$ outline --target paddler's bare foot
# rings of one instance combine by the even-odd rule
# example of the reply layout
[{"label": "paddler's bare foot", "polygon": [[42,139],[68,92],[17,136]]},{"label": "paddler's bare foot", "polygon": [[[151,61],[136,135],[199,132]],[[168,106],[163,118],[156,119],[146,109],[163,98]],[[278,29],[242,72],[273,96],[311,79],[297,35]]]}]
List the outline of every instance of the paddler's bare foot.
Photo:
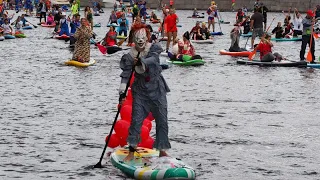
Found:
[{"label": "paddler's bare foot", "polygon": [[159,157],[163,157],[170,156],[164,151],[160,151],[159,153]]},{"label": "paddler's bare foot", "polygon": [[129,152],[129,153],[123,160],[123,162],[129,162],[134,159],[134,152]]}]

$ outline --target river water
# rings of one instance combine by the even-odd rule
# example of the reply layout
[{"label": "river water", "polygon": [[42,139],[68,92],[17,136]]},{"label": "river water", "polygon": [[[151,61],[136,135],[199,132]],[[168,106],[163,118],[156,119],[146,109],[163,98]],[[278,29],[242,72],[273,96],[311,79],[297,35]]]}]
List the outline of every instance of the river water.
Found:
[{"label": "river water", "polygon": [[[208,45],[196,45],[196,52],[203,56],[207,63],[200,67],[184,67],[174,66],[162,72],[172,90],[168,95],[170,137],[172,148],[169,152],[171,156],[180,158],[195,168],[198,179],[297,179],[320,179],[320,157],[318,151],[320,147],[319,123],[320,103],[319,70],[304,68],[267,68],[237,65],[236,58],[219,55],[219,50],[229,48],[229,35],[232,25],[221,24],[225,36],[215,37],[214,44]],[[118,98],[119,71],[119,59],[126,51],[104,56],[96,49],[92,48],[91,57],[97,60],[97,64],[86,69],[64,66],[63,62],[72,57],[67,43],[50,38],[52,29],[40,27],[24,32],[29,38],[0,41],[0,74],[2,78],[0,85],[0,123],[0,179],[118,179],[128,179],[118,170],[113,167],[106,156],[103,161],[105,169],[90,169],[98,161],[104,145],[104,139],[110,129],[115,115]],[[293,60],[299,60],[300,42],[275,43],[274,50]],[[197,19],[186,19],[192,11],[177,11],[183,27],[179,29],[179,34],[191,29]],[[101,22],[103,27],[94,29],[100,40],[107,30],[105,26],[110,9],[106,9],[103,15],[94,19],[96,23]],[[235,13],[221,13],[223,20],[234,22]],[[269,22],[276,16],[274,24],[278,21],[283,21],[283,15],[270,13]],[[319,40],[316,44],[316,55],[319,56]],[[37,23],[39,19],[29,18],[30,22]],[[247,39],[243,38],[240,43],[243,47]],[[217,24],[215,30],[220,30]],[[155,134],[154,129],[151,134]]]}]

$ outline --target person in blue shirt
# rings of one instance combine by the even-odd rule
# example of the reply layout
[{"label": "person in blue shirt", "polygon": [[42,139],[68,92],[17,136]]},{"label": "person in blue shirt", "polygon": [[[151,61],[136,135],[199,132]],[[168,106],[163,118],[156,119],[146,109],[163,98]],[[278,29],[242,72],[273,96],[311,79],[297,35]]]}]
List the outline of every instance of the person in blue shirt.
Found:
[{"label": "person in blue shirt", "polygon": [[15,7],[16,13],[18,13],[20,9],[19,10],[20,6],[20,0],[15,0]]},{"label": "person in blue shirt", "polygon": [[140,3],[139,2],[140,15],[141,19],[143,16],[144,22],[146,22],[146,16],[147,14],[146,9],[147,11],[146,6],[146,2],[145,1]]},{"label": "person in blue shirt", "polygon": [[123,31],[125,37],[126,35],[127,37],[127,33],[129,29],[129,22],[127,18],[126,20],[125,14],[122,14],[122,17],[117,20],[119,21],[117,21],[119,26],[118,29],[119,36],[120,34],[121,36]]},{"label": "person in blue shirt", "polygon": [[80,25],[81,27],[80,16],[79,14],[75,14],[73,17],[73,19],[70,23],[71,30],[70,31],[70,47],[71,47],[75,44],[76,40],[73,35],[74,35],[78,27],[79,29]]}]

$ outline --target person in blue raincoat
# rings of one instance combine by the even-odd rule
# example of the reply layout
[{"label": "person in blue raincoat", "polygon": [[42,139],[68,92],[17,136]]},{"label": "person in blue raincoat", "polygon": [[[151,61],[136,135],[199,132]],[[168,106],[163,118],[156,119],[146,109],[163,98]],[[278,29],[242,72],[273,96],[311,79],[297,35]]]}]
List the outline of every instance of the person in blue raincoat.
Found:
[{"label": "person in blue raincoat", "polygon": [[134,81],[131,88],[133,100],[132,107],[132,117],[127,140],[129,147],[129,152],[123,161],[125,162],[129,162],[134,158],[134,154],[137,146],[141,140],[140,135],[143,121],[151,111],[156,121],[156,139],[153,146],[159,151],[159,157],[168,156],[166,150],[170,149],[171,145],[169,141],[168,134],[169,126],[168,128],[167,107],[167,94],[170,90],[164,78],[161,73],[162,69],[160,63],[159,55],[163,50],[159,43],[149,43],[150,33],[144,24],[138,24],[132,27],[134,31],[134,41],[135,45],[128,53],[123,55],[120,62],[120,68],[122,69],[120,86],[119,91],[120,96],[119,100],[121,104],[126,96],[124,92],[128,81],[132,72],[133,66],[135,66],[134,71]]},{"label": "person in blue raincoat", "polygon": [[20,9],[21,1],[22,0],[15,0],[15,7],[16,13],[18,13]]},{"label": "person in blue raincoat", "polygon": [[60,31],[59,36],[63,35],[64,34],[68,36],[70,36],[68,21],[66,17],[66,13],[64,11],[62,14],[62,18],[60,20]]},{"label": "person in blue raincoat", "polygon": [[139,2],[140,16],[140,17],[144,19],[144,22],[146,22],[147,11],[146,13],[147,9],[146,8],[146,2],[145,1],[140,3]]},{"label": "person in blue raincoat", "polygon": [[29,14],[31,14],[33,8],[32,1],[33,0],[25,0],[25,7],[27,15],[29,10]]},{"label": "person in blue raincoat", "polygon": [[128,18],[127,20],[124,13],[123,13],[121,18],[118,19],[117,22],[119,26],[118,29],[118,34],[121,35],[122,35],[123,32],[126,37],[129,29],[129,23]]}]

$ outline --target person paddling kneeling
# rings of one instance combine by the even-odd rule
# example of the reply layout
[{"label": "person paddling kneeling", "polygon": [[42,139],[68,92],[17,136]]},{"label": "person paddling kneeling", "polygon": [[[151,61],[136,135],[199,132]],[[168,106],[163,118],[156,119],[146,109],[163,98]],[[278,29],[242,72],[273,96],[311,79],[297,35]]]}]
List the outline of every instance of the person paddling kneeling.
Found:
[{"label": "person paddling kneeling", "polygon": [[268,34],[264,34],[261,39],[260,45],[259,43],[257,49],[258,50],[260,50],[260,60],[263,62],[272,62],[274,60],[280,61],[284,59],[279,53],[272,53],[272,49],[273,45],[271,42],[271,36]]}]

